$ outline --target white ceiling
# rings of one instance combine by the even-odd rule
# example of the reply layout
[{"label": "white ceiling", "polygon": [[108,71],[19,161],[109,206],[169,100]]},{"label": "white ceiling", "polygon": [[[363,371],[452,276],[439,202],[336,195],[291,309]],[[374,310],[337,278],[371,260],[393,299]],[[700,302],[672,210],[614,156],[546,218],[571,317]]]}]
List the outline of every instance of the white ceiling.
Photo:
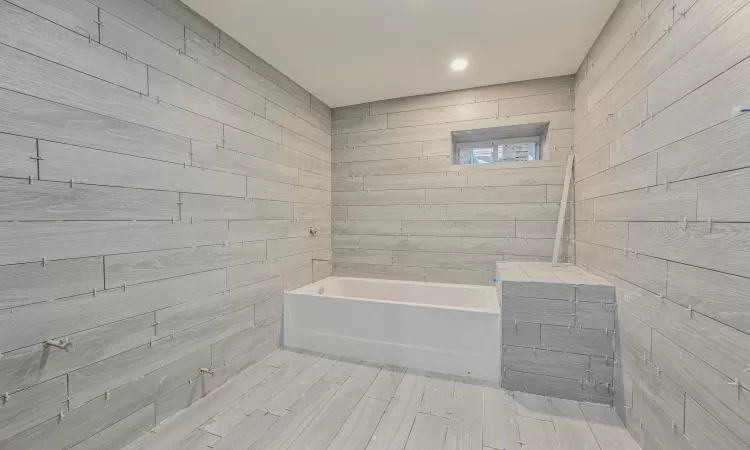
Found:
[{"label": "white ceiling", "polygon": [[[330,106],[334,107],[412,95],[445,91],[574,73],[619,0],[182,0],[188,5]],[[451,60],[457,56],[468,58],[469,66],[463,73],[452,73],[449,67]]]}]

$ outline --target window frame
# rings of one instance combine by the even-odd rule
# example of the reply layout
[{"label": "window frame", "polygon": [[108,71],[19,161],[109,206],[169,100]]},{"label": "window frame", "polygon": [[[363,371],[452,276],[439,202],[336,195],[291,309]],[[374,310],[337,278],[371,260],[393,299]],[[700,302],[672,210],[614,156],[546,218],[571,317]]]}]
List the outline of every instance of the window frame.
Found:
[{"label": "window frame", "polygon": [[527,136],[527,137],[495,139],[482,141],[468,142],[456,142],[453,149],[454,157],[454,163],[457,165],[475,165],[478,163],[469,163],[461,164],[459,156],[461,149],[470,149],[484,147],[486,148],[491,147],[493,148],[493,163],[518,162],[516,161],[498,161],[498,147],[504,145],[524,143],[534,143],[535,145],[534,157],[533,161],[541,160],[541,156],[540,136]]}]

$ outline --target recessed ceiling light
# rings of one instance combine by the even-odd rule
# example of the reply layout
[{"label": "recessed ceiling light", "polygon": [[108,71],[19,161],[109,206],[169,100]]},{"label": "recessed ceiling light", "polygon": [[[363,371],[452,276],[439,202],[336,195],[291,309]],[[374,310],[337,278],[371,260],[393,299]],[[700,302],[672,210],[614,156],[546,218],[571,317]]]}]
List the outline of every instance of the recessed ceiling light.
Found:
[{"label": "recessed ceiling light", "polygon": [[468,61],[466,59],[462,58],[457,58],[452,61],[451,66],[452,70],[457,71],[462,71],[466,69],[468,65]]}]

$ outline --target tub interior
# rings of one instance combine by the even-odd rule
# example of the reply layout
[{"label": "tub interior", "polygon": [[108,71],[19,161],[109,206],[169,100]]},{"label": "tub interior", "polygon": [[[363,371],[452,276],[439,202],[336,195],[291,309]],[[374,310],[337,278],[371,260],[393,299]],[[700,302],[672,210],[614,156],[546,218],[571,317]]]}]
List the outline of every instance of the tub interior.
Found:
[{"label": "tub interior", "polygon": [[[449,307],[490,310],[499,310],[495,287],[465,285],[389,280],[369,279],[340,277],[330,277],[291,292],[312,295],[318,295],[421,304]],[[319,293],[323,286],[323,294]]]}]

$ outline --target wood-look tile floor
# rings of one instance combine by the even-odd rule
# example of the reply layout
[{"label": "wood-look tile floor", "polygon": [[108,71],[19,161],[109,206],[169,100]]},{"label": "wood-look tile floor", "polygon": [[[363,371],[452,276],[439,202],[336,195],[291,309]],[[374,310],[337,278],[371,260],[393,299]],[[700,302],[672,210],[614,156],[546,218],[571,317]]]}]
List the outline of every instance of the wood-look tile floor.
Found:
[{"label": "wood-look tile floor", "polygon": [[506,391],[489,383],[332,357],[289,349],[279,349],[220,388],[164,422],[128,447],[134,449],[221,450],[225,449],[284,450],[418,450],[462,449],[469,450],[633,450],[640,449],[610,407]]}]

